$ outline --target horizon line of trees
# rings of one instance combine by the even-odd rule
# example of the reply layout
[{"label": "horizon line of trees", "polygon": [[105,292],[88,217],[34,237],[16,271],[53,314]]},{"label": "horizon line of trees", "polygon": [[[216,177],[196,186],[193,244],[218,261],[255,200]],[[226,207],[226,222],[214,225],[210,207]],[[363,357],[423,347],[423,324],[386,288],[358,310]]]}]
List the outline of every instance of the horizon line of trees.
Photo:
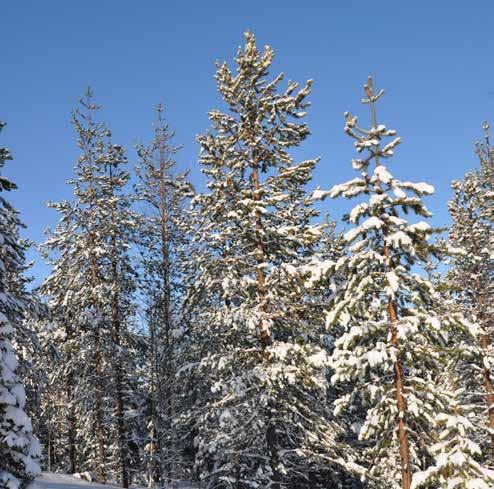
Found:
[{"label": "horizon line of trees", "polygon": [[[305,123],[312,81],[300,84],[271,73],[272,48],[258,49],[253,33],[247,33],[232,70],[227,63],[217,64],[216,83],[227,110],[209,112],[211,128],[197,138],[206,191],[196,193],[186,172],[177,171],[176,156],[180,149],[159,105],[150,142],[138,145],[132,158],[112,137],[89,88],[71,117],[80,153],[72,180],[73,198],[48,204],[60,217],[39,249],[52,270],[39,288],[29,292],[25,254],[31,243],[21,238],[18,212],[0,195],[0,489],[26,489],[41,469],[82,474],[103,483],[116,482],[123,486],[178,487],[179,480],[190,480],[207,489],[385,489],[488,489],[494,487],[494,409],[492,336],[494,324],[494,153],[487,123],[483,124],[484,139],[476,144],[479,167],[452,184],[454,195],[448,206],[453,221],[445,240],[426,221],[431,215],[423,200],[435,190],[429,183],[399,180],[388,167],[402,139],[378,119],[378,104],[384,93],[368,77],[361,102],[369,108],[370,124],[365,128],[356,116],[346,112],[344,130],[355,146],[354,178],[331,188],[307,190],[319,158],[294,161],[290,151],[304,144],[311,131]],[[342,218],[347,230],[341,234],[335,221],[317,211],[318,202],[330,198],[356,199],[356,206]],[[11,191],[16,185],[1,175],[0,192]],[[0,147],[0,168],[13,157],[7,149]]]}]

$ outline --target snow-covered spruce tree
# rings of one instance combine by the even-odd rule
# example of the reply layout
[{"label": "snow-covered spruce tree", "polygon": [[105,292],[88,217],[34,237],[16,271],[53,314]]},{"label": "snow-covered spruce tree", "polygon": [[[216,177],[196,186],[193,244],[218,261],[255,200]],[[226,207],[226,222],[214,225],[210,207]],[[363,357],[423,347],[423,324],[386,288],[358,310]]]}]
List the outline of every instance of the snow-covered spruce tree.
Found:
[{"label": "snow-covered spruce tree", "polygon": [[[334,186],[326,195],[333,197],[364,197],[344,219],[353,226],[344,236],[348,246],[348,253],[331,266],[324,267],[328,274],[343,278],[342,282],[335,281],[326,324],[338,334],[331,360],[333,370],[332,383],[351,384],[351,391],[336,402],[336,413],[348,407],[362,405],[367,413],[358,435],[365,448],[364,456],[370,465],[368,475],[371,484],[410,489],[413,473],[426,468],[431,455],[427,450],[435,440],[436,415],[449,415],[453,410],[450,391],[437,381],[448,364],[448,338],[451,333],[460,330],[469,335],[469,324],[456,314],[444,314],[435,308],[437,293],[429,281],[417,272],[440,250],[427,241],[433,229],[425,222],[410,223],[404,216],[410,212],[422,217],[430,216],[420,197],[433,193],[433,187],[424,183],[413,183],[396,179],[382,163],[390,158],[400,141],[395,132],[377,123],[375,104],[384,91],[375,92],[371,77],[365,86],[366,97],[361,101],[370,106],[371,126],[368,130],[359,127],[357,118],[346,112],[345,132],[354,139],[357,152],[364,155],[352,161],[352,165],[361,175],[346,183]],[[381,142],[390,137],[388,144]]]},{"label": "snow-covered spruce tree", "polygon": [[[19,236],[20,223],[17,212],[4,197],[0,197],[0,367],[0,489],[22,489],[39,474],[38,460],[41,454],[39,444],[32,432],[32,424],[25,411],[26,398],[24,389],[16,373],[18,360],[12,346],[12,340],[15,334],[15,329],[21,322],[27,305],[24,294],[16,294],[16,288],[9,283],[10,279],[24,269],[24,256],[25,248]],[[5,192],[15,188],[15,184],[3,176],[0,176],[0,191]],[[12,159],[10,152],[5,148],[0,148],[0,168],[3,168],[6,161]],[[0,132],[5,124],[0,122]]]},{"label": "snow-covered spruce tree", "polygon": [[184,252],[187,240],[185,203],[193,196],[193,190],[185,173],[176,173],[175,155],[179,148],[172,145],[171,141],[174,135],[163,118],[163,109],[161,103],[157,110],[154,139],[147,145],[138,146],[139,163],[136,168],[138,183],[136,187],[136,198],[142,205],[138,238],[141,258],[141,291],[146,308],[145,314],[149,332],[147,357],[148,361],[149,392],[148,396],[149,438],[147,445],[148,455],[148,481],[151,488],[163,482],[176,480],[182,473],[180,461],[180,448],[176,431],[176,412],[181,409],[177,404],[176,356],[180,339],[180,310],[183,294]]},{"label": "snow-covered spruce tree", "polygon": [[494,328],[494,235],[493,223],[494,219],[494,150],[489,142],[488,124],[484,122],[485,141],[477,143],[477,153],[480,163],[479,168],[466,174],[463,180],[453,182],[454,197],[449,204],[449,210],[453,221],[449,233],[449,240],[452,246],[459,250],[453,256],[451,269],[447,273],[445,283],[458,309],[471,320],[479,324],[483,331],[480,341],[481,355],[476,361],[465,362],[457,367],[465,387],[466,401],[477,406],[475,411],[477,419],[478,435],[477,439],[483,448],[485,460],[491,460],[494,453],[494,388],[493,384],[494,366],[492,335]]},{"label": "snow-covered spruce tree", "polygon": [[[130,394],[128,373],[133,360],[132,339],[128,329],[132,314],[133,274],[128,252],[135,223],[130,208],[131,200],[124,190],[130,175],[125,168],[126,158],[122,147],[111,143],[108,128],[94,120],[94,113],[99,107],[93,103],[89,89],[86,98],[80,101],[82,107],[73,114],[72,122],[78,134],[78,144],[82,152],[76,166],[76,177],[69,182],[74,188],[74,202],[61,201],[50,205],[61,214],[60,223],[45,243],[45,250],[53,268],[42,289],[48,300],[57,325],[54,332],[63,343],[58,350],[67,355],[59,366],[65,371],[68,389],[74,394],[79,423],[77,430],[87,438],[79,447],[82,451],[83,469],[97,472],[99,480],[105,481],[108,475],[119,478],[124,488],[130,484],[128,444],[130,435],[126,427],[125,398]],[[70,366],[75,368],[75,376],[68,370]],[[76,384],[69,387],[71,377]]]},{"label": "snow-covered spruce tree", "polygon": [[316,159],[295,163],[288,150],[302,143],[310,132],[304,121],[311,81],[299,89],[297,82],[289,82],[285,91],[279,91],[283,75],[267,80],[274,53],[269,46],[259,53],[253,34],[247,32],[245,47],[238,50],[235,73],[225,64],[218,65],[216,76],[218,89],[229,109],[228,113],[212,110],[209,115],[214,131],[198,137],[202,170],[207,177],[208,192],[194,198],[199,250],[193,261],[197,271],[191,297],[197,308],[191,328],[201,328],[195,335],[203,338],[200,374],[210,393],[192,412],[196,419],[197,464],[207,488],[251,488],[256,487],[285,488],[351,487],[344,465],[352,460],[351,451],[338,442],[341,431],[331,418],[328,407],[325,375],[328,358],[307,305],[301,281],[291,271],[309,254],[321,235],[320,227],[311,225],[310,220],[317,214],[303,188],[311,178]]},{"label": "snow-covered spruce tree", "polygon": [[471,420],[475,417],[475,406],[466,406],[460,403],[465,397],[465,392],[456,389],[451,385],[452,396],[450,402],[450,413],[439,413],[435,419],[439,435],[438,440],[430,447],[430,451],[434,458],[434,462],[425,471],[414,473],[411,489],[426,488],[457,489],[491,489],[494,482],[494,472],[477,461],[482,459],[482,453],[480,447],[472,438],[475,434],[475,427]]}]

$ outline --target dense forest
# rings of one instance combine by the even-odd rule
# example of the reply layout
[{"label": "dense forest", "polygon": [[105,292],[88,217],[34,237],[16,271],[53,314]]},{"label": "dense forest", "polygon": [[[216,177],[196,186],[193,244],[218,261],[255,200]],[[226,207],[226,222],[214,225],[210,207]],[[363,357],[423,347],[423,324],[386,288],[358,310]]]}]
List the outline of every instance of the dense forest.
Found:
[{"label": "dense forest", "polygon": [[[125,487],[171,488],[186,480],[204,489],[399,489],[488,489],[494,487],[493,319],[494,315],[494,148],[489,141],[489,125],[484,122],[475,147],[479,166],[452,184],[451,225],[446,233],[429,225],[425,198],[435,191],[430,183],[399,180],[400,166],[393,164],[402,139],[379,119],[379,104],[391,103],[370,77],[364,85],[362,118],[371,122],[364,128],[356,115],[345,113],[343,128],[354,148],[354,179],[343,183],[313,181],[313,172],[320,161],[310,154],[310,129],[305,122],[313,80],[299,84],[271,71],[273,49],[257,47],[254,35],[249,32],[233,63],[217,64],[216,85],[226,110],[209,112],[210,128],[197,138],[205,192],[195,191],[187,172],[178,171],[176,161],[180,148],[162,105],[158,105],[148,143],[126,149],[114,139],[89,88],[71,116],[80,155],[70,182],[73,198],[48,204],[60,218],[40,245],[22,238],[22,218],[7,197],[17,186],[3,175],[0,181],[0,489],[25,489],[42,470],[72,474]],[[31,287],[26,251],[36,245],[51,271],[39,287]],[[331,207],[331,199],[355,199],[355,205],[340,223],[319,212],[321,200]],[[1,168],[15,156],[15,149],[0,148]],[[293,149],[306,151],[310,159],[294,161]]]}]

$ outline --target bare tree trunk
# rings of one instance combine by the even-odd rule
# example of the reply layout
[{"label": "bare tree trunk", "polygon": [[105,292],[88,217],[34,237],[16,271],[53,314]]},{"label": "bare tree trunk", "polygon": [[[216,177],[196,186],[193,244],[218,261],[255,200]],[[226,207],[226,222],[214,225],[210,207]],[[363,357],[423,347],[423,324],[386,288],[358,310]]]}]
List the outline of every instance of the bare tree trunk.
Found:
[{"label": "bare tree trunk", "polygon": [[[94,357],[95,383],[96,419],[96,425],[98,449],[98,481],[106,484],[106,465],[105,442],[105,433],[103,417],[102,373],[101,359],[99,325],[95,332]],[[98,284],[97,267],[95,256],[91,254],[91,267],[93,294],[93,306],[97,312],[99,303],[96,293],[96,288]],[[94,248],[94,239],[91,235],[91,252]]]},{"label": "bare tree trunk", "polygon": [[52,435],[52,431],[50,426],[49,425],[48,430],[47,457],[48,467],[47,467],[49,472],[52,472],[52,466],[53,452]]},{"label": "bare tree trunk", "polygon": [[[389,299],[387,308],[389,317],[391,324],[391,342],[396,351],[396,360],[394,364],[396,399],[398,410],[398,437],[401,462],[402,484],[402,489],[410,489],[411,483],[410,450],[409,445],[407,422],[406,424],[407,404],[403,392],[404,388],[404,384],[402,368],[399,355],[399,346],[397,322],[398,318],[395,300]],[[389,263],[390,257],[389,248],[385,245],[384,254]]]},{"label": "bare tree trunk", "polygon": [[96,405],[96,419],[97,429],[98,451],[98,472],[99,482],[106,483],[106,466],[105,443],[105,434],[103,418],[102,380],[101,356],[100,351],[100,336],[98,331],[95,337],[95,348],[94,359],[96,383],[95,389]]},{"label": "bare tree trunk", "polygon": [[72,372],[68,375],[67,382],[67,396],[69,404],[68,420],[68,431],[69,453],[70,473],[73,474],[77,472],[77,459],[76,436],[76,416],[74,410],[73,396],[74,386],[74,381],[73,374]]},{"label": "bare tree trunk", "polygon": [[148,435],[150,448],[148,470],[148,487],[155,487],[156,482],[160,482],[160,468],[156,458],[159,451],[158,432],[157,413],[158,405],[157,401],[158,385],[158,363],[159,359],[157,345],[157,337],[156,333],[157,327],[153,309],[151,307],[148,311],[149,320],[151,353],[150,358],[151,384],[151,390],[149,404],[149,410],[150,414]]}]

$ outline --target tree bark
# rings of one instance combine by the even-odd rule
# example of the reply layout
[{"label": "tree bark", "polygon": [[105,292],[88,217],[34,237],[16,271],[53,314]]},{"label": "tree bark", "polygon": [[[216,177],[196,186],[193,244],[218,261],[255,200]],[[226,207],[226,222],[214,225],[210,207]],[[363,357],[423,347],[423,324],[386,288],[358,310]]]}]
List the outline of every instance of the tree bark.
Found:
[{"label": "tree bark", "polygon": [[[105,433],[103,417],[102,375],[99,324],[95,331],[94,357],[95,381],[96,427],[98,448],[98,474],[99,482],[106,483],[106,465],[105,442]],[[96,260],[93,253],[91,256],[91,267],[93,294],[93,305],[95,311],[99,311],[99,303],[96,292],[96,288],[98,284],[97,267]],[[94,250],[94,240],[91,235],[91,250]]]},{"label": "tree bark", "polygon": [[[114,255],[112,259],[112,273],[113,277],[112,284],[112,301],[111,306],[113,337],[114,344],[117,351],[114,359],[115,365],[115,385],[117,401],[116,408],[117,425],[119,445],[119,453],[121,477],[121,483],[123,488],[129,488],[129,476],[127,468],[127,463],[128,457],[127,448],[126,429],[124,417],[123,375],[121,348],[121,325],[119,313],[118,274],[117,267],[117,257]],[[116,238],[114,232],[112,239],[113,252],[116,253]]]},{"label": "tree bark", "polygon": [[[398,410],[398,426],[397,428],[401,463],[402,485],[402,489],[410,489],[411,483],[410,450],[409,446],[408,429],[406,421],[407,405],[403,392],[404,388],[404,380],[402,368],[399,355],[399,348],[398,329],[397,325],[398,317],[396,304],[393,299],[389,299],[387,306],[388,314],[391,324],[391,343],[396,351],[396,360],[394,364],[396,399]],[[385,245],[384,250],[384,255],[389,263],[390,257],[389,249]]]},{"label": "tree bark", "polygon": [[73,374],[72,372],[68,375],[67,382],[67,396],[69,404],[68,420],[68,431],[69,453],[70,473],[73,474],[77,472],[77,459],[76,436],[76,416],[74,410],[73,396],[74,386],[74,381]]}]

